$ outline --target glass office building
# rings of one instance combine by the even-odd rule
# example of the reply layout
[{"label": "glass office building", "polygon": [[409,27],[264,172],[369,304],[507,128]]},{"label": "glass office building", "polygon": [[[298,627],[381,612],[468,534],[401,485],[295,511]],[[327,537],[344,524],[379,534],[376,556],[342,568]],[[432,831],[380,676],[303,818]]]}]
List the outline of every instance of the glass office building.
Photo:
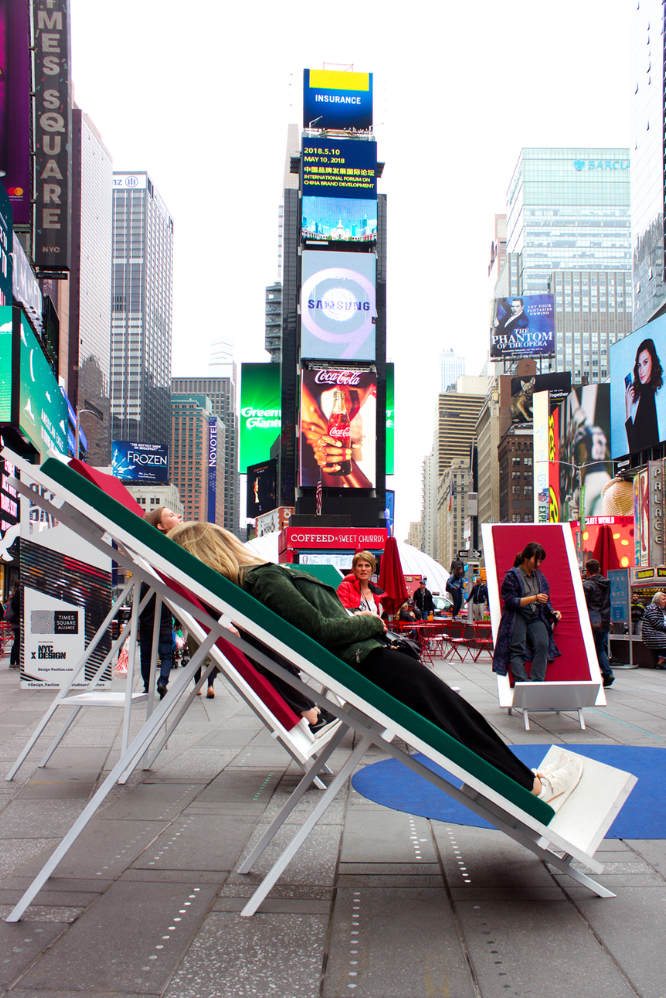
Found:
[{"label": "glass office building", "polygon": [[113,439],[163,444],[168,446],[171,441],[171,382],[173,230],[173,223],[168,210],[147,173],[139,172],[132,174],[113,172],[113,249],[111,347],[111,403]]},{"label": "glass office building", "polygon": [[634,5],[631,60],[632,67],[631,158],[632,259],[634,294],[633,329],[639,328],[666,309],[666,286],[664,266],[664,204],[666,193],[664,177],[664,132],[663,113],[665,93],[664,68],[664,6],[661,0],[643,0]]},{"label": "glass office building", "polygon": [[618,271],[631,269],[630,190],[630,158],[628,148],[523,148],[507,191],[507,253],[522,253],[522,291],[526,294],[547,291],[553,270],[598,270]]}]

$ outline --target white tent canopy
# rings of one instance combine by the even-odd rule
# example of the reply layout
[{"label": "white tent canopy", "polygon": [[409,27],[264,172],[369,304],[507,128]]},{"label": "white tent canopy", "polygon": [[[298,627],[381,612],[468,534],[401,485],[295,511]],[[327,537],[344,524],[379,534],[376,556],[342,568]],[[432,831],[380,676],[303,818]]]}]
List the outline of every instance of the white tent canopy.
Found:
[{"label": "white tent canopy", "polygon": [[[427,586],[433,593],[444,593],[449,572],[436,561],[425,553],[406,543],[398,540],[398,549],[404,574],[421,574],[426,580]],[[274,563],[278,563],[278,533],[274,532],[252,540],[246,543],[246,547],[259,557]]]}]

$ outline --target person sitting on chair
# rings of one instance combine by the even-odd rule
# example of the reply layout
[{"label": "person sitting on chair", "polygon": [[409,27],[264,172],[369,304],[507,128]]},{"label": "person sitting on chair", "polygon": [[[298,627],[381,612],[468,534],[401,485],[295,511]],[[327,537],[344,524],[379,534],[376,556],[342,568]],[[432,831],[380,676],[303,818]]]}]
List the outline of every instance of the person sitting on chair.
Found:
[{"label": "person sitting on chair", "polygon": [[[561,620],[561,613],[553,608],[550,599],[550,587],[540,568],[547,555],[541,544],[529,543],[516,556],[513,567],[508,571],[502,583],[501,592],[503,610],[498,631],[492,670],[505,676],[509,665],[515,682],[545,682],[547,662],[561,655],[553,640],[553,623]],[[525,661],[532,659],[530,676],[526,672]]]},{"label": "person sitting on chair", "polygon": [[382,641],[387,626],[376,613],[365,611],[349,616],[333,589],[314,577],[293,567],[264,562],[248,551],[234,535],[216,524],[193,521],[176,527],[168,534],[171,539],[296,628],[313,638],[357,672],[483,758],[493,766],[557,809],[579,782],[582,772],[581,759],[561,753],[554,767],[536,773],[526,767],[502,740],[484,717],[424,665],[403,653],[387,647]]}]

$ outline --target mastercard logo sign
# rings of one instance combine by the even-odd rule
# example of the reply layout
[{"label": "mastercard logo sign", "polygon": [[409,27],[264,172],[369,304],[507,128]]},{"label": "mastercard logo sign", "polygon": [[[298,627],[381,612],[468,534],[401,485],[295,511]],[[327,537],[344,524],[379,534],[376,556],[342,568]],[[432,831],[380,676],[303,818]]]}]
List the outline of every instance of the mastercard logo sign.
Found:
[{"label": "mastercard logo sign", "polygon": [[11,197],[21,197],[24,193],[24,189],[20,187],[8,187],[7,190],[7,194]]}]

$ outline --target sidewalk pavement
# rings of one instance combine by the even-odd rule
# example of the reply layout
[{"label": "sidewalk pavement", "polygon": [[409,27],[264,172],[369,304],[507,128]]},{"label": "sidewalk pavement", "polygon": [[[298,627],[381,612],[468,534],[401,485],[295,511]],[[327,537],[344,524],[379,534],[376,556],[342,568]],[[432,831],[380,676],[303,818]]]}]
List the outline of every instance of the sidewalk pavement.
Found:
[{"label": "sidewalk pavement", "polygon": [[[0,923],[0,998],[58,998],[157,995],[167,998],[343,998],[505,998],[666,998],[666,840],[604,841],[598,856],[608,865],[598,880],[618,894],[602,901],[496,831],[431,821],[374,804],[346,786],[254,917],[242,920],[239,910],[296,826],[286,825],[248,877],[233,872],[298,782],[298,770],[233,691],[218,678],[215,699],[197,698],[151,772],[137,770],[124,787],[116,787],[18,924]],[[44,770],[36,766],[63,718],[57,714],[13,782],[0,783],[0,913],[4,919],[119,756],[122,710],[85,708]],[[489,663],[436,663],[437,672],[483,712],[509,743],[632,744],[666,748],[666,673],[645,669],[618,672],[605,709],[586,709],[587,730],[582,732],[573,716],[531,714],[532,732],[524,732],[521,717],[499,710]],[[4,778],[54,694],[20,690],[18,672],[7,669],[8,657],[0,663],[0,769]],[[296,819],[311,809],[320,792],[313,788],[293,814]],[[663,774],[655,772],[655,792],[663,793]],[[364,766],[383,757],[377,749],[364,758]]]}]

